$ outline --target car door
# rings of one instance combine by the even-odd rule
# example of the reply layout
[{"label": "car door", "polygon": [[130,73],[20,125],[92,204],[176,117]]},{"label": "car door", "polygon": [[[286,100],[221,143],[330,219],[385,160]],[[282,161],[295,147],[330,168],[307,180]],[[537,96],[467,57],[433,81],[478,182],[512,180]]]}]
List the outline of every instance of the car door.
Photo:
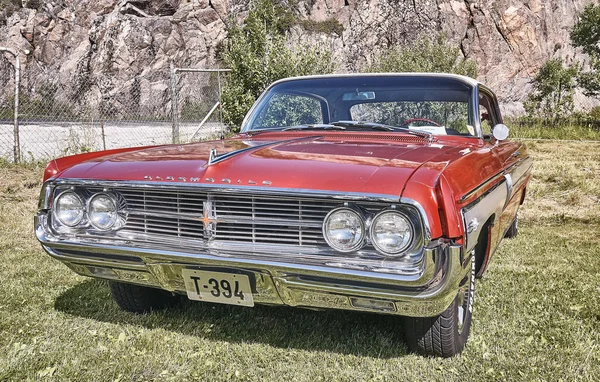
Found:
[{"label": "car door", "polygon": [[489,90],[482,86],[479,90],[479,108],[481,127],[484,135],[484,139],[491,147],[492,152],[499,160],[502,165],[502,169],[507,189],[507,197],[504,207],[500,216],[496,217],[490,239],[490,244],[491,254],[493,252],[516,217],[518,208],[521,203],[524,190],[524,178],[527,171],[526,164],[531,161],[528,156],[527,150],[521,142],[508,140],[498,141],[493,137],[493,127],[503,122],[501,116],[496,98]]}]

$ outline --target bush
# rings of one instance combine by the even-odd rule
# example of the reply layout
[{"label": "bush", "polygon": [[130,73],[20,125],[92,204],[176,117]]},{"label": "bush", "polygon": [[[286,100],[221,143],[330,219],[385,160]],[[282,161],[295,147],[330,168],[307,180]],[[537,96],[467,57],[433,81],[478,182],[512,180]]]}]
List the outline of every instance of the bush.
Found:
[{"label": "bush", "polygon": [[291,47],[287,45],[286,33],[295,22],[292,13],[274,0],[255,0],[243,27],[233,23],[228,29],[228,36],[220,55],[225,66],[233,70],[223,88],[222,101],[224,122],[234,131],[238,131],[245,115],[254,102],[267,86],[278,79],[294,76],[331,73],[334,68],[331,52],[320,47],[303,44]]},{"label": "bush", "polygon": [[600,122],[600,106],[596,106],[590,110],[588,114],[591,120],[592,119]]},{"label": "bush", "polygon": [[547,61],[542,67],[532,82],[533,86],[533,92],[529,94],[524,104],[524,108],[529,115],[536,117],[552,119],[556,121],[572,113],[574,107],[573,98],[576,87],[576,80],[579,70],[577,66],[568,67],[564,68],[562,59],[558,58],[554,58]]},{"label": "bush", "polygon": [[446,38],[442,35],[438,35],[435,39],[423,36],[407,46],[395,47],[384,51],[378,56],[376,56],[372,64],[366,70],[370,72],[428,72],[451,73],[469,76],[473,78],[477,76],[477,68],[475,62],[462,57],[459,47],[454,46],[448,42]]},{"label": "bush", "polygon": [[331,18],[323,21],[305,20],[301,20],[299,23],[304,30],[311,32],[327,34],[335,34],[341,37],[344,30],[344,27],[337,19]]},{"label": "bush", "polygon": [[591,70],[579,74],[578,79],[579,85],[584,89],[584,93],[588,96],[600,96],[600,5],[589,4],[579,16],[580,16],[571,33],[572,44],[576,47],[581,47],[584,53],[590,55],[590,64]]}]

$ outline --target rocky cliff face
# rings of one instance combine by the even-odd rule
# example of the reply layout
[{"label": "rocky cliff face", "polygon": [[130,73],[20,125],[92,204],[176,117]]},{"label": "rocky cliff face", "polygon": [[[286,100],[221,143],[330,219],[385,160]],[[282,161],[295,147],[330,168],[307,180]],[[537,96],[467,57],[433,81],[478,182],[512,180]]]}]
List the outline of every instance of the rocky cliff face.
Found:
[{"label": "rocky cliff face", "polygon": [[[28,6],[11,15],[0,29],[0,45],[19,49],[24,68],[24,86],[42,83],[48,79],[57,79],[65,88],[76,92],[92,76],[101,86],[101,91],[89,97],[121,97],[123,103],[129,102],[128,94],[137,91],[140,103],[160,102],[149,90],[167,91],[165,83],[159,84],[151,79],[164,76],[171,60],[180,67],[213,68],[217,66],[216,55],[217,45],[224,39],[226,22],[233,18],[243,19],[248,6],[248,0],[136,0],[56,0],[44,3],[30,0]],[[460,45],[463,54],[477,62],[481,80],[497,91],[506,112],[518,112],[522,101],[530,90],[529,82],[548,57],[559,56],[568,62],[582,58],[569,42],[569,32],[584,6],[597,0],[383,0],[298,0],[296,7],[302,18],[316,22],[335,19],[345,28],[340,34],[307,30],[301,24],[293,28],[293,38],[318,41],[332,47],[339,58],[339,71],[359,71],[379,50],[409,41],[422,33],[433,34],[442,32],[453,42]]]},{"label": "rocky cliff face", "polygon": [[346,27],[342,36],[331,38],[331,43],[341,54],[348,70],[352,71],[359,70],[362,64],[371,60],[377,50],[409,41],[420,33],[433,34],[442,32],[453,42],[460,45],[463,55],[474,60],[479,68],[479,79],[496,91],[507,113],[522,113],[522,102],[531,90],[529,83],[543,63],[550,57],[563,57],[568,64],[576,59],[585,60],[583,56],[570,45],[569,33],[577,19],[577,15],[586,5],[598,1],[582,0],[428,0],[414,1],[394,0],[364,1],[342,0],[318,0],[308,7],[304,16],[316,20],[324,20],[332,16]]}]

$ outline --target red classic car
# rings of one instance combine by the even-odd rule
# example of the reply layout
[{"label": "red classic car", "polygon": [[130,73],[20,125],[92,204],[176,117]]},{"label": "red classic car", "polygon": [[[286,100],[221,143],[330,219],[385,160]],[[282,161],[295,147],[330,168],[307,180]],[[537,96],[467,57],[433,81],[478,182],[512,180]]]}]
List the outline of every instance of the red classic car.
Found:
[{"label": "red classic car", "polygon": [[268,304],[363,311],[403,316],[409,348],[420,353],[448,357],[463,350],[471,327],[475,278],[483,275],[501,240],[517,234],[517,211],[523,200],[533,164],[523,143],[509,142],[493,92],[470,77],[443,74],[364,74],[302,77],[280,80],[268,88],[248,113],[239,134],[230,139],[198,143],[124,149],[78,155],[54,160],[47,166],[34,229],[45,251],[79,274],[108,280],[113,296],[120,308],[139,313],[168,306],[176,294],[186,294],[192,300],[247,306]]}]

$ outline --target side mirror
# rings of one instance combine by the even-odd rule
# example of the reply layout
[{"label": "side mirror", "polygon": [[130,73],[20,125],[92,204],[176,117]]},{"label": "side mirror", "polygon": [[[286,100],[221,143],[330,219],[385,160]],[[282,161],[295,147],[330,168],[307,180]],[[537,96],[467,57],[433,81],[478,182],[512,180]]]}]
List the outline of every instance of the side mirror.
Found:
[{"label": "side mirror", "polygon": [[493,127],[493,135],[496,140],[499,141],[506,140],[509,135],[509,129],[506,125],[502,124],[498,124]]}]

